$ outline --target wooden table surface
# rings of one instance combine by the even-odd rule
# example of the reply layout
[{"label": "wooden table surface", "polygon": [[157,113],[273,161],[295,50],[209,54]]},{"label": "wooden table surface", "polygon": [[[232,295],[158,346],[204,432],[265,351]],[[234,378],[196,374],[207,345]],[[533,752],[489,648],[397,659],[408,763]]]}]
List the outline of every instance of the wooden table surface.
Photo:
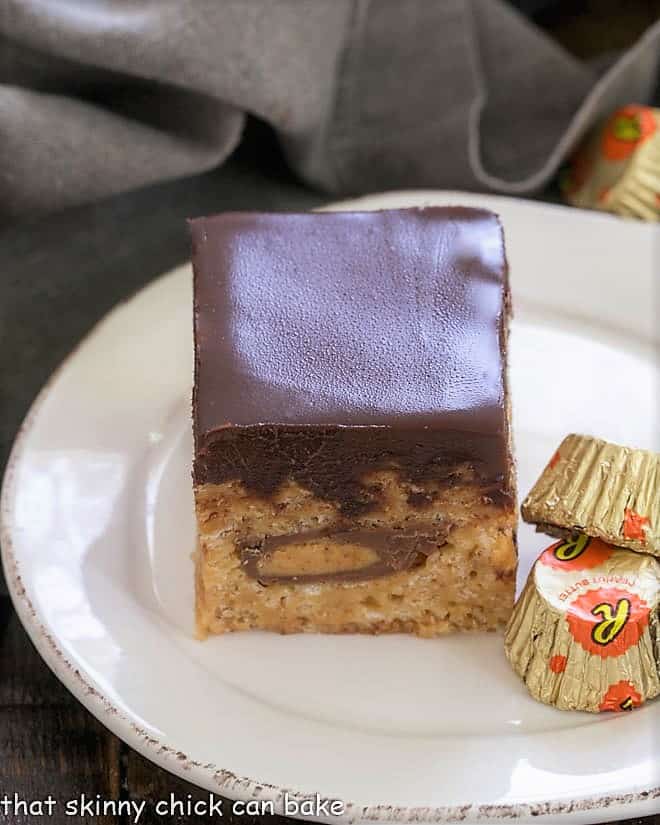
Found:
[{"label": "wooden table surface", "polygon": [[[93,324],[118,302],[163,272],[188,259],[188,240],[182,228],[186,216],[223,210],[249,208],[286,210],[311,208],[323,200],[322,196],[304,189],[287,174],[270,140],[266,153],[254,149],[262,136],[258,128],[255,137],[225,168],[198,177],[156,187],[52,216],[34,223],[11,226],[1,234],[0,325],[3,335],[0,350],[0,467],[4,466],[9,446],[31,400],[51,372]],[[129,818],[111,816],[71,818],[60,809],[50,818],[3,813],[3,794],[27,800],[44,800],[51,794],[60,801],[80,797],[148,801],[140,822],[146,825],[168,822],[209,823],[209,817],[158,817],[153,803],[174,793],[178,799],[205,799],[208,795],[151,764],[121,742],[90,715],[53,676],[32,647],[0,583],[0,824],[52,823],[58,825],[85,821],[99,825],[127,825]],[[660,0],[571,0],[540,21],[576,53],[589,56],[625,45],[660,13]],[[660,825],[660,815],[628,823]],[[238,822],[250,825],[258,819],[243,815]],[[590,21],[575,13],[590,11]]]}]

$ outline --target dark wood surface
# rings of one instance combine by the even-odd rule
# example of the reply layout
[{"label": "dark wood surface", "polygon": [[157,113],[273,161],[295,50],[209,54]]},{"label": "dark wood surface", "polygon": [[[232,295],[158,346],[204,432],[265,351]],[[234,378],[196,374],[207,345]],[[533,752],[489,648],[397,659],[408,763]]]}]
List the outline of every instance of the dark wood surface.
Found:
[{"label": "dark wood surface", "polygon": [[[0,468],[4,465],[12,439],[34,395],[60,361],[112,306],[188,257],[188,241],[182,226],[186,216],[230,209],[305,209],[319,204],[324,197],[301,187],[288,175],[273,145],[258,128],[237,157],[221,170],[62,213],[33,223],[7,227],[0,235]],[[206,799],[208,795],[151,764],[118,740],[78,704],[41,661],[17,619],[0,581],[0,803],[5,793],[29,800],[45,800],[51,793],[61,804],[53,817],[4,815],[0,804],[0,824],[25,825],[29,823],[127,825],[130,817],[65,817],[61,802],[84,794],[105,799],[148,801],[140,822],[149,825],[168,822],[209,823],[209,817],[157,817],[153,803],[173,793],[180,799]],[[627,45],[651,22],[660,16],[660,0],[563,0],[538,20],[577,56],[592,57]],[[660,815],[628,821],[628,825],[660,825]],[[251,825],[259,820],[244,815],[239,822]],[[236,819],[226,812],[224,820]]]}]

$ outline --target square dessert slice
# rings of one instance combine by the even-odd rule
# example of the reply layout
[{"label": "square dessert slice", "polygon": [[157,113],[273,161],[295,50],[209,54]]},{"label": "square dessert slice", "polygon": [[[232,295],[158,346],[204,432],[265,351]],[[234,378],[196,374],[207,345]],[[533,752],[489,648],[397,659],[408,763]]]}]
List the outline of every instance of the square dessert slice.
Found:
[{"label": "square dessert slice", "polygon": [[496,628],[510,617],[515,585],[515,493],[509,434],[506,357],[509,293],[502,231],[495,214],[466,208],[428,208],[379,212],[300,214],[226,214],[192,221],[195,345],[194,430],[194,487],[199,538],[196,562],[196,616],[199,635],[254,628],[283,632],[409,632],[429,637],[457,629]]}]

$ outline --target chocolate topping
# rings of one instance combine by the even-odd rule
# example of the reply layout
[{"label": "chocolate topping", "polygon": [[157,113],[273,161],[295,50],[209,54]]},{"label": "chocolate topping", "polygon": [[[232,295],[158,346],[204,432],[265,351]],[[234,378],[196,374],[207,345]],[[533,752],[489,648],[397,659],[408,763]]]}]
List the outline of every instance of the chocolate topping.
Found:
[{"label": "chocolate topping", "polygon": [[460,469],[461,479],[489,485],[492,497],[508,499],[512,490],[505,397],[504,344],[508,307],[508,290],[502,232],[496,217],[487,211],[462,208],[431,208],[363,213],[277,214],[231,213],[192,221],[195,304],[194,478],[197,484],[239,480],[260,495],[267,495],[290,478],[322,497],[338,502],[345,514],[370,508],[373,496],[362,480],[368,471],[393,468],[411,480],[431,478],[453,484]]},{"label": "chocolate topping", "polygon": [[[427,556],[438,550],[445,544],[450,525],[435,523],[424,528],[391,529],[381,528],[343,530],[329,529],[317,529],[304,532],[267,537],[260,543],[246,542],[241,551],[241,563],[247,575],[258,580],[263,585],[278,583],[307,583],[363,581],[410,569],[423,564]],[[354,569],[347,569],[322,573],[275,575],[264,574],[260,569],[260,562],[271,557],[281,548],[290,545],[302,545],[306,542],[327,538],[334,544],[345,544],[358,545],[372,550],[377,558],[371,564]]]}]

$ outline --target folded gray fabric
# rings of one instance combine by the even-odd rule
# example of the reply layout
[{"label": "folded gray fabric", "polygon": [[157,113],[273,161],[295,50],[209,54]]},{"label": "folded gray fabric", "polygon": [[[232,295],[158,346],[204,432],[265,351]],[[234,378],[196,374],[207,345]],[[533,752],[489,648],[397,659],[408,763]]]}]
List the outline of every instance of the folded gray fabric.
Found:
[{"label": "folded gray fabric", "polygon": [[452,187],[528,194],[544,186],[588,127],[621,103],[647,101],[655,85],[660,57],[660,22],[602,76],[567,53],[500,0],[86,0],[0,0],[0,210],[6,217],[60,208],[158,181],[203,171],[224,161],[239,141],[246,114],[255,114],[274,126],[291,166],[308,182],[328,192],[345,194],[404,187]]}]

